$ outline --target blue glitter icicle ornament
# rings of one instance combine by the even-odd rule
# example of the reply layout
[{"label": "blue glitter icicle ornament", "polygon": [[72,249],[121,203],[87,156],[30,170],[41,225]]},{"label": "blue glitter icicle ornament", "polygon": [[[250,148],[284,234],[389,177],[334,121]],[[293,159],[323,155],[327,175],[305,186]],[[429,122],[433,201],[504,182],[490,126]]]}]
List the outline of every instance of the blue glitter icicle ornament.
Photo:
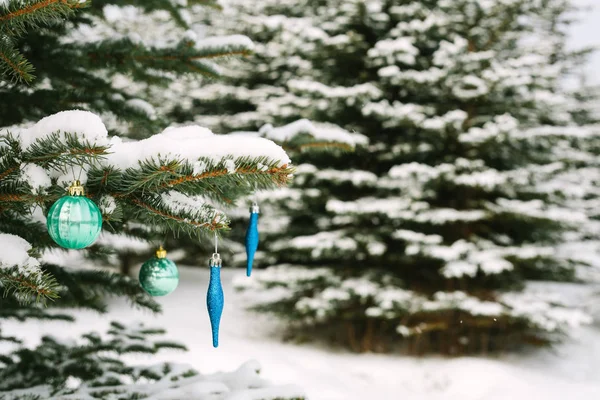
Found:
[{"label": "blue glitter icicle ornament", "polygon": [[248,228],[246,232],[245,241],[246,250],[247,258],[247,276],[250,277],[251,276],[254,258],[259,242],[258,222],[259,208],[257,203],[253,203],[250,209],[250,219]]},{"label": "blue glitter icicle ornament", "polygon": [[224,304],[224,296],[220,276],[222,261],[218,253],[214,253],[209,261],[210,273],[210,279],[207,294],[207,307],[212,330],[212,335],[213,347],[218,347],[219,327]]}]

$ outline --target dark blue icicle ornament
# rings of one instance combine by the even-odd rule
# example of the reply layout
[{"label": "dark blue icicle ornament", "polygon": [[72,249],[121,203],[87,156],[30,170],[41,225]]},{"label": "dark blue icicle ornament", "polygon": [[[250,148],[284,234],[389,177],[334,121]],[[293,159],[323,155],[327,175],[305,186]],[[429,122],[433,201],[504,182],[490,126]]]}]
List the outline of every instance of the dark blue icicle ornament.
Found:
[{"label": "dark blue icicle ornament", "polygon": [[247,276],[250,277],[252,272],[254,257],[258,247],[259,241],[258,222],[259,208],[257,204],[254,202],[250,208],[250,219],[248,228],[246,232],[245,241],[246,250],[247,258]]},{"label": "dark blue icicle ornament", "polygon": [[207,294],[207,306],[212,332],[213,347],[218,347],[219,329],[221,317],[224,305],[224,296],[220,276],[222,261],[218,253],[214,253],[209,261],[210,273],[210,279]]}]

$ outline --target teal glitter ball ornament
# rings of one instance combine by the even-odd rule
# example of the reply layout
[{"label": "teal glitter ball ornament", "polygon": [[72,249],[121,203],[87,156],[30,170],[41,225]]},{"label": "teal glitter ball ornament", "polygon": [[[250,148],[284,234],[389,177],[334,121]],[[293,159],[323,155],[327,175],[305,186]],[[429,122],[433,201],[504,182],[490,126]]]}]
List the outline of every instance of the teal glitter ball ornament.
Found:
[{"label": "teal glitter ball ornament", "polygon": [[95,242],[101,231],[102,225],[102,215],[97,205],[91,200],[84,196],[84,190],[79,181],[74,181],[69,188],[69,195],[64,196],[55,202],[51,207],[47,216],[47,227],[49,234],[54,241],[63,248],[72,249],[81,249],[87,247]]},{"label": "teal glitter ball ornament", "polygon": [[139,274],[139,281],[142,288],[149,294],[153,296],[164,296],[170,294],[178,286],[179,278],[178,270],[174,262],[166,258],[167,252],[161,247],[156,252],[156,256],[144,263],[141,268]]}]

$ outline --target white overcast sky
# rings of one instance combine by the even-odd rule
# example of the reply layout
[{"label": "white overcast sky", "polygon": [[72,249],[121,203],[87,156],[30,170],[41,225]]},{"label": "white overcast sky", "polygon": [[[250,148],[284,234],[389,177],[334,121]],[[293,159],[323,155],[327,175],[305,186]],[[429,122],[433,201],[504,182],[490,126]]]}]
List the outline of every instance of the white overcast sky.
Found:
[{"label": "white overcast sky", "polygon": [[[578,14],[581,19],[579,23],[573,25],[571,35],[570,42],[571,48],[577,48],[590,45],[598,45],[600,48],[600,0],[573,0],[577,4],[592,7],[586,11]],[[600,50],[593,55],[590,64],[586,69],[587,75],[590,79],[590,82],[600,83]]]}]

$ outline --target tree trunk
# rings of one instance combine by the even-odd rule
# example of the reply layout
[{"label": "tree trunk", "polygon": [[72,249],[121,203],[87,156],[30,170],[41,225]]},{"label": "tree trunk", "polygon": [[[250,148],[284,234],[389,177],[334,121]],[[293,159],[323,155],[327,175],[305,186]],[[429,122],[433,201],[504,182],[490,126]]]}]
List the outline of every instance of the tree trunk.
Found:
[{"label": "tree trunk", "polygon": [[133,262],[131,254],[127,253],[120,255],[120,270],[121,274],[125,275],[126,276],[131,276],[131,270]]}]

